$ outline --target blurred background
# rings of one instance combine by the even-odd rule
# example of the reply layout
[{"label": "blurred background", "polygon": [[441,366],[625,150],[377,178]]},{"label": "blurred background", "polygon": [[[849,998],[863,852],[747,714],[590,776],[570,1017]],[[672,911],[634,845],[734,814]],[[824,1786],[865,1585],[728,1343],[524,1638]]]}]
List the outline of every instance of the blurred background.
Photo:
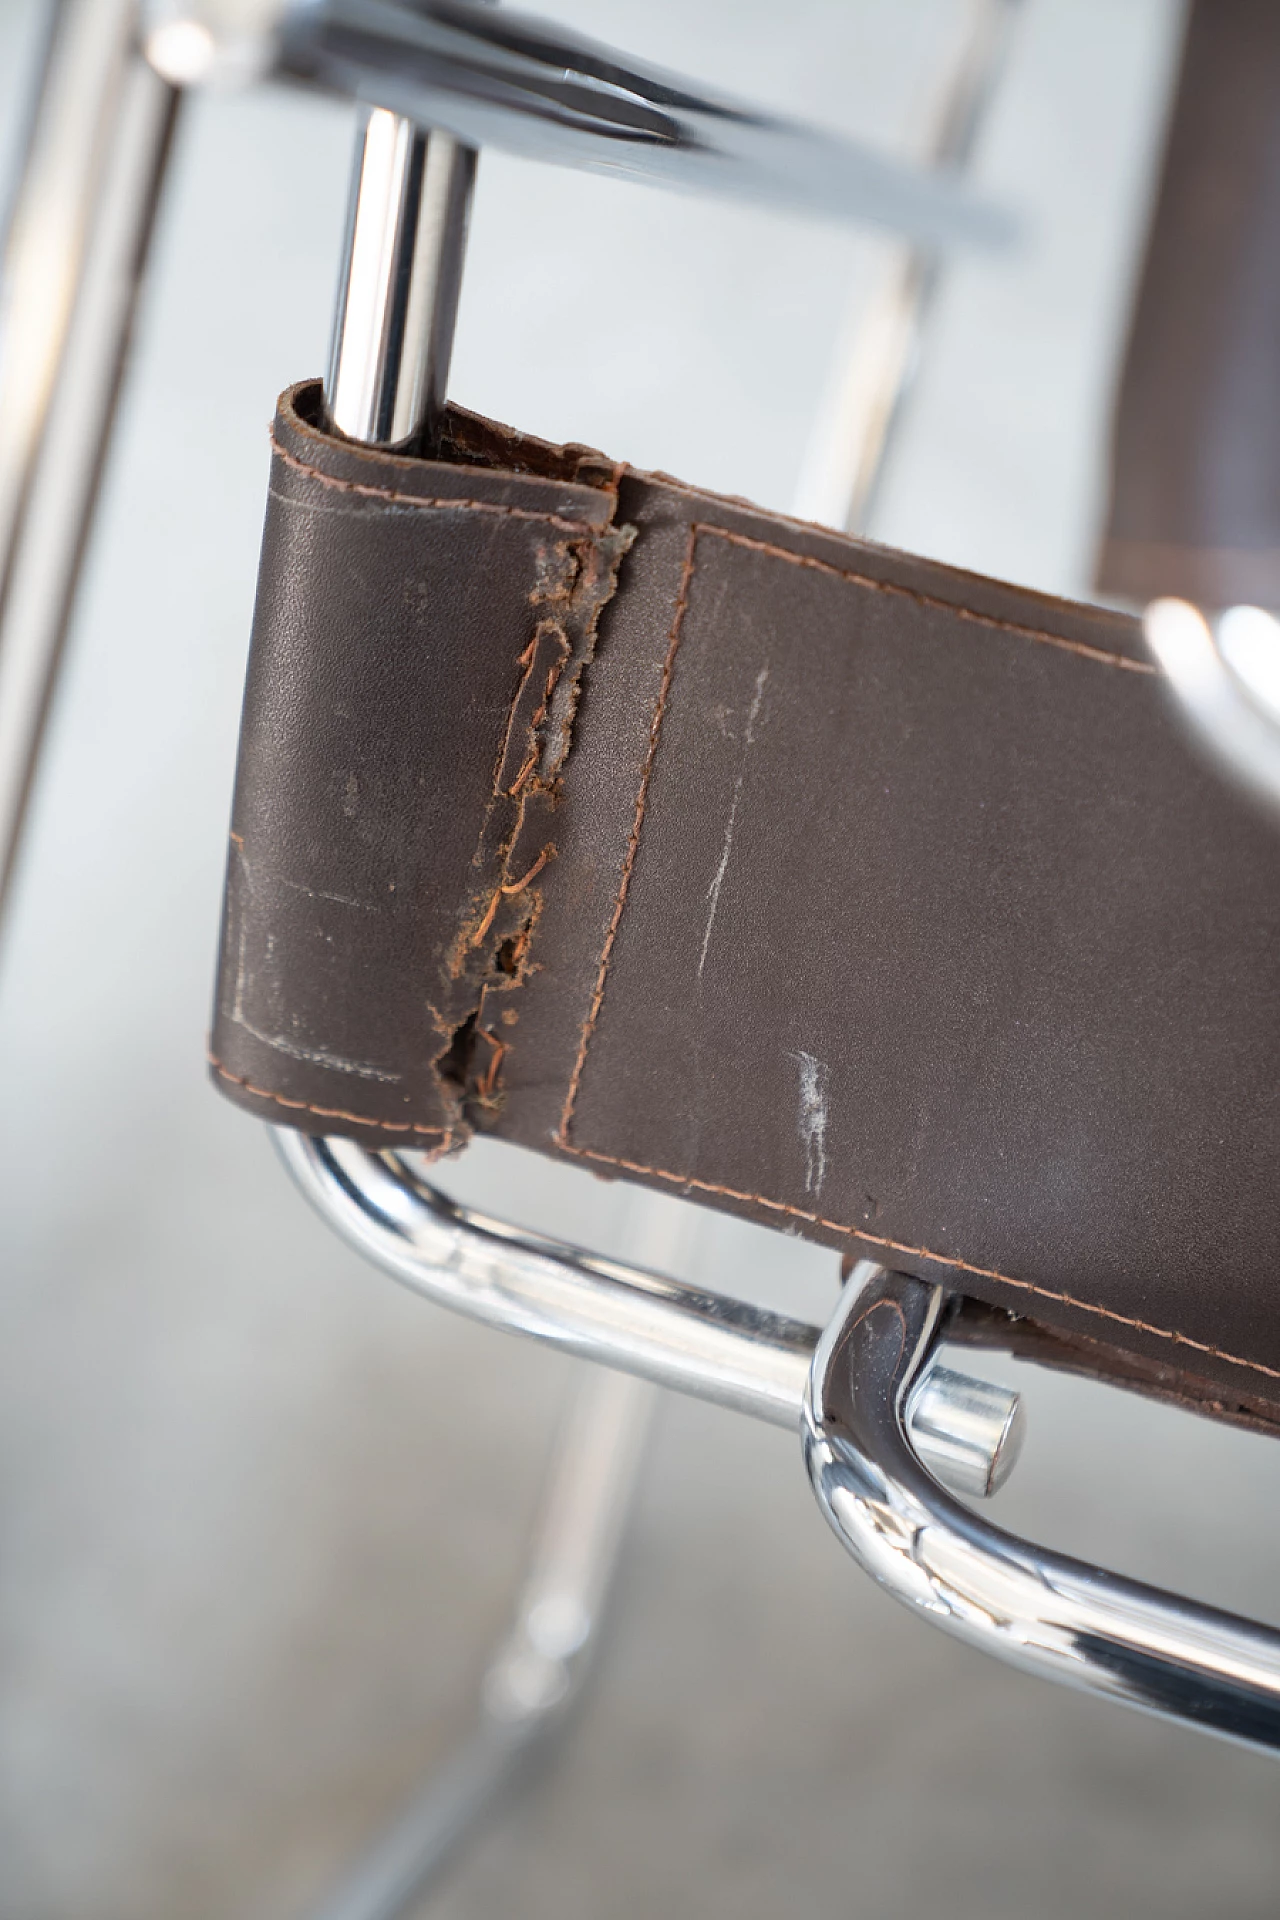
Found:
[{"label": "blurred background", "polygon": [[[203,1058],[233,763],[275,393],[324,365],[355,116],[341,107],[266,90],[195,99],[184,116],[105,490],[0,965],[0,1906],[6,1920],[272,1920],[301,1914],[467,1725],[479,1672],[507,1613],[573,1362],[446,1316],[366,1267],[302,1207],[259,1128],[209,1091]],[[460,1863],[429,1909],[456,1920],[684,1911],[749,1920],[806,1906],[875,1919],[1273,1914],[1280,1882],[1280,1775],[1266,1761],[1044,1686],[925,1630],[859,1576],[818,1517],[793,1439],[701,1405],[662,1401],[596,1681],[558,1762]],[[974,172],[1027,216],[1031,242],[1017,258],[951,268],[873,522],[874,537],[1052,591],[1087,594],[1105,499],[1108,421],[1184,17],[1177,0],[1028,0]],[[557,441],[569,439],[785,510],[886,243],[820,225],[525,165],[483,156],[451,387],[457,401]],[[1101,1389],[992,1361],[1028,1397],[1029,1447],[994,1514],[1041,1540],[1278,1622],[1280,1448]],[[909,154],[965,16],[959,0],[546,0],[541,11],[687,74]],[[660,1198],[652,1214],[707,1283],[817,1319],[837,1298],[835,1256]],[[616,1188],[483,1144],[446,1170],[452,1188],[505,1214],[644,1259]],[[39,24],[36,0],[0,0],[0,166],[11,171]]]}]

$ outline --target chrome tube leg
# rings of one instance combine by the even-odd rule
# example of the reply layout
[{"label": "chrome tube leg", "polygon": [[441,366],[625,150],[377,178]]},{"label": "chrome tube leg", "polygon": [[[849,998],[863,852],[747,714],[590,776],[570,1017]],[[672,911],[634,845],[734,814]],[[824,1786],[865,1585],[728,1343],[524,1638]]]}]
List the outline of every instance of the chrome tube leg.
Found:
[{"label": "chrome tube leg", "polygon": [[921,1460],[908,1424],[908,1400],[944,1324],[946,1299],[940,1289],[908,1276],[872,1270],[861,1284],[851,1283],[813,1358],[803,1431],[806,1461],[819,1506],[850,1554],[877,1583],[930,1623],[1025,1671],[1270,1752],[1280,1752],[1280,1633],[1046,1549],[995,1527],[952,1498]]},{"label": "chrome tube leg", "polygon": [[[794,507],[796,515],[855,533],[866,531],[919,360],[923,333],[938,290],[942,260],[936,246],[895,244],[888,249],[881,276],[840,355],[832,391],[814,428]],[[1019,0],[970,0],[966,27],[936,96],[922,156],[937,170],[958,175],[968,166],[998,85]]]},{"label": "chrome tube leg", "polygon": [[424,1894],[467,1839],[502,1807],[534,1758],[544,1757],[579,1696],[597,1639],[631,1504],[656,1389],[630,1377],[592,1368],[583,1374],[562,1431],[526,1578],[510,1631],[486,1670],[475,1729],[315,1913],[315,1920],[393,1920]]},{"label": "chrome tube leg", "polygon": [[[592,1371],[580,1393],[559,1452],[541,1530],[513,1629],[487,1670],[477,1727],[320,1909],[315,1920],[393,1920],[420,1899],[456,1850],[501,1804],[525,1767],[561,1727],[580,1689],[619,1547],[653,1388],[636,1378]],[[475,153],[444,134],[423,132],[389,111],[374,109],[362,122],[358,140],[326,398],[332,427],[352,440],[426,451],[435,444],[460,289]],[[500,1322],[526,1282],[535,1297],[548,1280],[564,1315],[567,1291],[584,1307],[614,1306],[622,1348],[609,1357],[689,1386],[698,1368],[671,1286],[623,1269],[600,1273],[504,1233],[493,1247],[485,1230],[420,1183],[400,1188],[389,1157],[354,1152],[355,1166],[339,1171],[345,1144],[281,1134],[280,1148],[295,1177],[332,1218],[335,1192],[343,1194],[342,1222],[351,1239],[414,1284],[434,1275],[438,1296]],[[933,1382],[920,1384],[921,1431],[942,1435],[951,1472],[980,1495],[996,1486],[1016,1453],[1016,1398],[993,1390],[979,1407],[982,1386],[936,1369]],[[740,1316],[702,1295],[706,1340],[731,1347],[731,1396],[772,1418],[797,1419],[802,1372],[812,1345],[804,1329],[778,1321],[763,1338],[763,1316]],[[633,1189],[629,1241],[659,1270],[678,1265],[700,1217]],[[514,1321],[573,1350],[588,1351],[604,1328],[546,1318],[540,1297],[523,1301]],[[382,1205],[366,1213],[363,1175],[381,1182]],[[952,1403],[963,1405],[971,1431],[958,1438]],[[873,469],[883,451],[883,436],[864,450]]]},{"label": "chrome tube leg", "polygon": [[460,290],[476,154],[444,133],[422,131],[405,119],[379,108],[366,112],[358,134],[326,395],[331,424],[346,437],[379,446],[427,448],[434,444],[445,392]]},{"label": "chrome tube leg", "polygon": [[[459,1846],[502,1805],[515,1783],[561,1728],[580,1692],[618,1556],[655,1389],[641,1380],[592,1370],[583,1378],[565,1426],[514,1624],[486,1671],[477,1723],[471,1734],[322,1905],[316,1920],[392,1920],[421,1898]],[[443,404],[460,290],[476,154],[446,134],[424,131],[391,112],[375,109],[365,115],[358,134],[325,400],[334,430],[363,443],[425,451],[434,445]]]},{"label": "chrome tube leg", "polygon": [[144,63],[138,50],[136,0],[62,0],[54,20],[28,145],[6,236],[0,316],[0,905],[8,891],[96,501],[176,117],[179,93]]}]

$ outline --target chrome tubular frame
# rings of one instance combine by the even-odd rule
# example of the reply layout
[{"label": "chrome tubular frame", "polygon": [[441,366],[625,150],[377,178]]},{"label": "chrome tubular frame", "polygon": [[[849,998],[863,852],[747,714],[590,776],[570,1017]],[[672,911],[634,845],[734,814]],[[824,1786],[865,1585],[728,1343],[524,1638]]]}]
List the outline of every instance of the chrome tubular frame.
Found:
[{"label": "chrome tubular frame", "polygon": [[441,131],[427,132],[380,108],[365,113],[358,136],[326,394],[331,425],[352,440],[394,448],[434,442],[446,385],[459,300],[469,212],[477,155]]},{"label": "chrome tubular frame", "polygon": [[27,148],[5,238],[0,284],[0,907],[11,881],[84,556],[88,545],[178,112],[179,94],[141,58],[136,0],[56,0]]},{"label": "chrome tubular frame", "polygon": [[[374,1264],[437,1303],[573,1354],[793,1430],[801,1424],[809,1368],[822,1336],[820,1328],[633,1267],[572,1249],[458,1205],[420,1176],[404,1155],[372,1152],[348,1141],[272,1129],[281,1158],[307,1199],[345,1239]],[[908,1414],[914,1443],[936,1473],[957,1490],[981,1498],[999,1489],[1016,1462],[1024,1432],[1018,1395],[934,1364],[922,1372]],[[882,1270],[868,1260],[854,1269],[853,1286],[865,1285]]]},{"label": "chrome tubular frame", "polygon": [[[889,250],[865,311],[860,300],[856,330],[839,361],[831,392],[817,415],[792,510],[795,516],[865,535],[920,362],[924,337],[942,280],[944,261],[935,247],[900,243]],[[922,157],[930,167],[960,180],[969,166],[992,104],[1022,0],[968,0],[968,19],[933,105]]]},{"label": "chrome tubular frame", "polygon": [[478,1826],[500,1809],[508,1794],[564,1728],[582,1691],[615,1573],[654,1399],[654,1390],[627,1376],[591,1369],[582,1375],[556,1450],[527,1574],[510,1630],[485,1671],[476,1721],[468,1736],[315,1910],[312,1920],[391,1920],[414,1909]]},{"label": "chrome tubular frame", "polygon": [[[956,1471],[956,1449],[965,1446],[965,1392],[975,1386],[937,1365],[949,1298],[943,1290],[864,1261],[856,1267],[827,1332],[681,1283],[567,1249],[454,1204],[416,1173],[406,1157],[280,1131],[275,1136],[284,1161],[309,1201],[366,1257],[423,1295],[474,1317],[780,1425],[800,1425],[808,1470],[821,1508],[853,1557],[882,1586],[925,1618],[1003,1660],[1051,1679],[1268,1751],[1280,1748],[1280,1633],[1022,1541],[981,1519],[952,1496],[995,1491],[1016,1459],[1020,1437],[1018,1397],[993,1387],[970,1405],[970,1466]],[[989,1460],[985,1482],[973,1462]]]},{"label": "chrome tubular frame", "polygon": [[1098,1695],[1267,1751],[1280,1749],[1280,1633],[1019,1540],[961,1507],[931,1478],[911,1443],[906,1416],[908,1399],[935,1342],[945,1297],[938,1289],[906,1276],[878,1273],[847,1293],[815,1356],[804,1422],[804,1452],[819,1504],[845,1547],[878,1584],[932,1623],[1014,1665]]}]

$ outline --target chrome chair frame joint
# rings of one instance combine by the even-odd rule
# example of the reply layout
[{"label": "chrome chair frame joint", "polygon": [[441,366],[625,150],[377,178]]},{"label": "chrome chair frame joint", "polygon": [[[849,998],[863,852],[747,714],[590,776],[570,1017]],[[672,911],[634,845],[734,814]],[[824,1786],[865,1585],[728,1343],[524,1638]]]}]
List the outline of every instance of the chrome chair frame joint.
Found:
[{"label": "chrome chair frame joint", "polygon": [[980,1497],[1002,1484],[1017,1457],[1023,1430],[1018,1395],[952,1374],[937,1363],[951,1297],[944,1290],[865,1261],[856,1266],[827,1331],[725,1297],[572,1249],[461,1207],[436,1190],[402,1155],[276,1130],[277,1147],[298,1186],[331,1225],[373,1263],[438,1303],[579,1355],[799,1431],[819,1506],[851,1555],[877,1583],[931,1623],[1019,1668],[1268,1752],[1280,1748],[1280,1633],[1016,1538],[963,1506],[955,1494]]},{"label": "chrome chair frame joint", "polygon": [[882,1587],[933,1624],[1021,1669],[1268,1752],[1280,1748],[1280,1633],[1020,1540],[960,1506],[925,1468],[911,1443],[906,1414],[912,1388],[936,1341],[946,1296],[940,1289],[903,1275],[875,1274],[849,1291],[815,1354],[803,1420],[806,1463],[821,1509],[852,1556]]}]

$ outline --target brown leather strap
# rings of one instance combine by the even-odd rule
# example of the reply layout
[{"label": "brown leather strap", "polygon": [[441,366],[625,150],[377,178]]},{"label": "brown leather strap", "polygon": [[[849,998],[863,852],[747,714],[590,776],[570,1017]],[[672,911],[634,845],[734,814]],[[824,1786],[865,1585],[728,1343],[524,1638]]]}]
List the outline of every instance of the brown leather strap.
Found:
[{"label": "brown leather strap", "polygon": [[1213,607],[1240,602],[1280,603],[1280,68],[1280,8],[1271,0],[1197,0],[1190,12],[1159,195],[1135,312],[1116,417],[1111,510],[1098,576],[1105,591],[1141,600],[1172,592]]},{"label": "brown leather strap", "polygon": [[1111,1386],[1275,1438],[1280,1438],[1280,1399],[1250,1391],[1250,1377],[1244,1369],[1234,1369],[1234,1379],[1213,1378],[1186,1364],[1180,1349],[1160,1359],[1134,1354],[1121,1346],[1077,1332],[1066,1333],[1028,1315],[1019,1315],[989,1306],[972,1297],[962,1296],[945,1325],[946,1342],[996,1352]]},{"label": "brown leather strap", "polygon": [[1133,623],[867,545],[454,416],[451,458],[436,463],[372,453],[324,435],[314,385],[284,397],[279,419],[238,781],[214,1050],[223,1089],[265,1118],[375,1141],[444,1150],[475,1128],[956,1284],[981,1299],[1264,1396],[1280,1389],[1277,1287],[1278,839],[1182,742]]}]

